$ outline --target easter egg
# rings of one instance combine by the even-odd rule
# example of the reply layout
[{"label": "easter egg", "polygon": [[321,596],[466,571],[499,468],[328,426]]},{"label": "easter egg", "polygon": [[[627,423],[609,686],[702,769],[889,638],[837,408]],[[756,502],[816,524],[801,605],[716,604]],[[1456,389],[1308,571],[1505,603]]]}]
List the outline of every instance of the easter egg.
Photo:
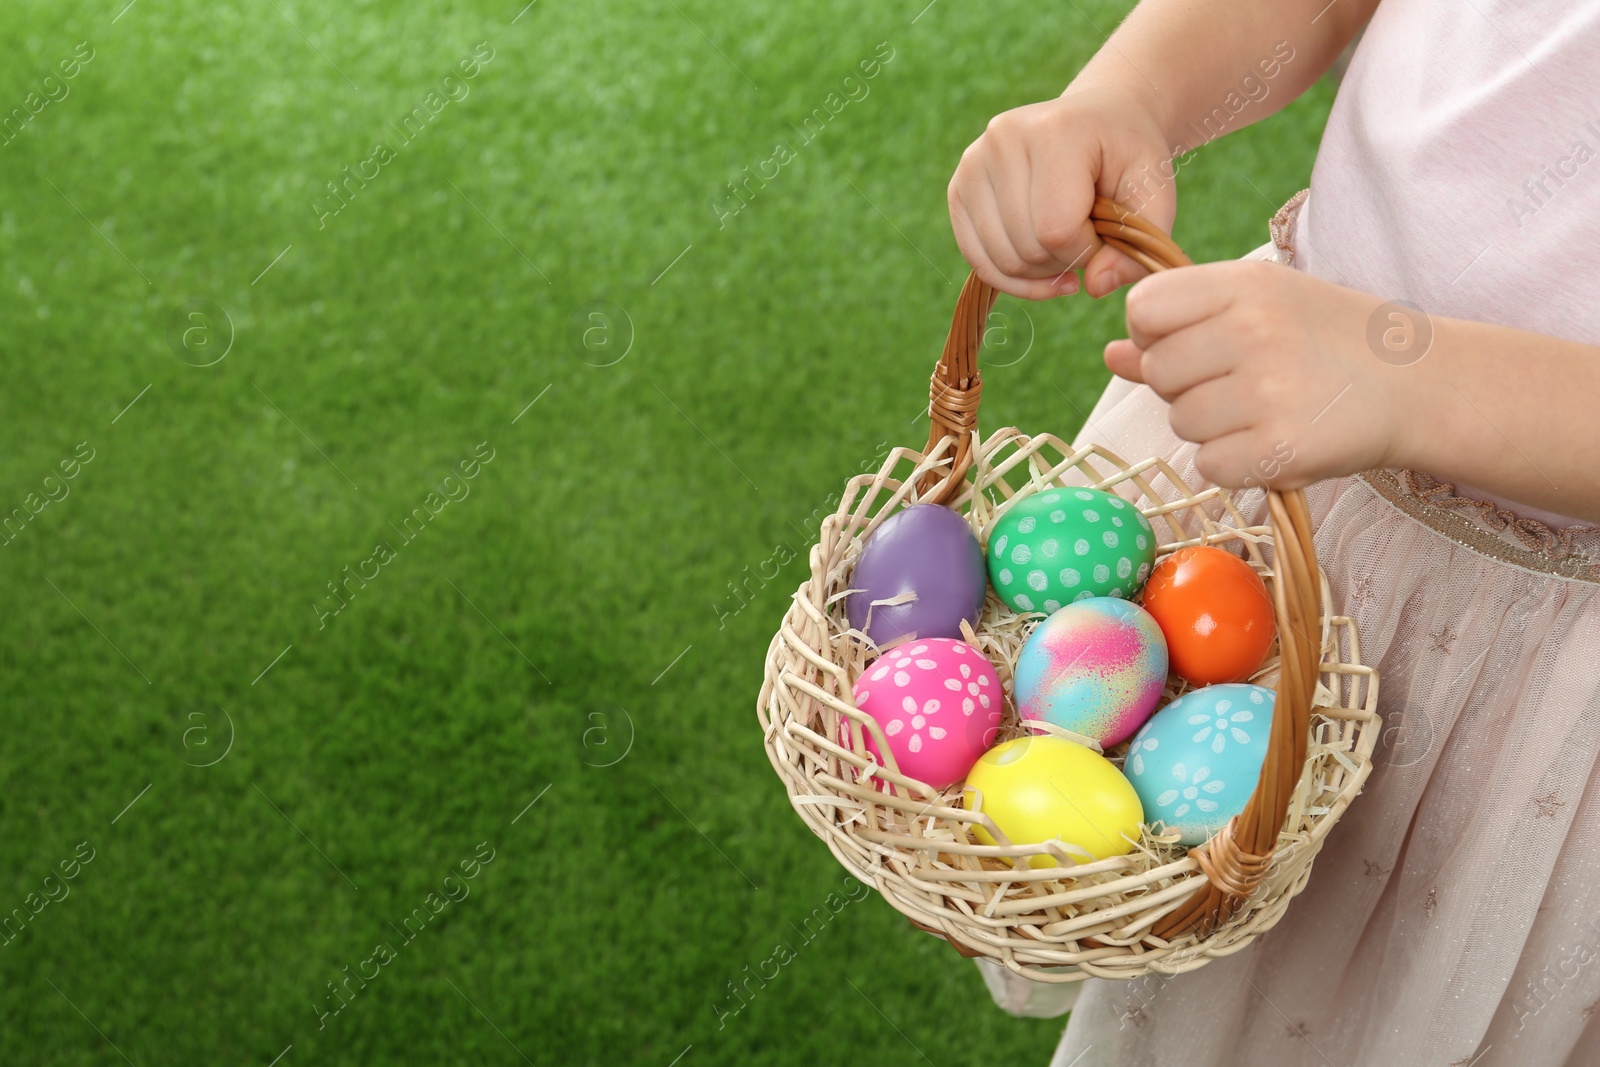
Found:
[{"label": "easter egg", "polygon": [[1154,561],[1157,543],[1152,527],[1136,507],[1114,494],[1092,489],[1049,488],[1017,501],[988,531],[988,574],[998,596],[1016,612],[1053,612],[1065,604],[1095,596],[1132,597],[1147,578]]},{"label": "easter egg", "polygon": [[[1127,854],[1139,839],[1143,814],[1138,793],[1110,761],[1081,745],[1048,735],[1017,738],[997,745],[978,759],[967,775],[962,801],[967,810],[984,812],[1014,845],[1038,845],[1056,838],[1068,846],[1067,852],[1083,862]],[[999,843],[983,827],[973,826],[974,837],[986,845]],[[1031,867],[1059,866],[1052,856],[1029,857]]]},{"label": "easter egg", "polygon": [[[976,626],[987,589],[982,549],[963,516],[945,506],[928,504],[911,506],[888,517],[866,540],[850,580],[853,591],[846,599],[846,611],[851,627],[861,630],[881,647],[907,635],[916,638],[960,638],[962,619]],[[902,603],[884,603],[903,597]]]},{"label": "easter egg", "polygon": [[[992,742],[1001,721],[1003,698],[998,674],[979,650],[961,641],[946,639],[919,640],[887,652],[872,664],[853,686],[856,706],[879,722],[898,767],[905,774],[940,790],[960,780]],[[866,750],[884,760],[870,731],[862,729]],[[848,720],[842,721],[842,743],[848,746]]]},{"label": "easter egg", "polygon": [[1167,677],[1168,653],[1161,630],[1147,612],[1135,603],[1110,597],[1099,597],[1068,604],[1035,627],[1018,656],[1014,679],[1015,700],[1022,719],[1045,720],[1057,726],[1094,739],[1106,748],[1130,737],[1157,707]]},{"label": "easter egg", "polygon": [[1153,568],[1140,602],[1155,619],[1166,639],[1172,672],[1194,685],[1243,681],[1261,665],[1275,637],[1274,604],[1262,579],[1246,561],[1229,552],[1212,546],[1193,546],[1173,552]]},{"label": "easter egg", "polygon": [[1140,798],[1147,817],[1179,831],[1183,845],[1202,844],[1243,809],[1255,789],[1268,750],[1275,694],[1272,690],[1249,684],[1219,684],[1190,691],[1160,710],[1138,731],[1127,753],[1124,770]]}]

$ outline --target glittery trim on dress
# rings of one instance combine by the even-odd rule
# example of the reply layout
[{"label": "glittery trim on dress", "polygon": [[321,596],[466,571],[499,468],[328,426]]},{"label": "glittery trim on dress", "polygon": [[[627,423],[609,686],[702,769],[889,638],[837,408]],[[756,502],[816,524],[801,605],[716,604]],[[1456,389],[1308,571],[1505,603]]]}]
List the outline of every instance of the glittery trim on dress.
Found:
[{"label": "glittery trim on dress", "polygon": [[1295,252],[1290,236],[1299,210],[1306,200],[1310,190],[1306,188],[1298,192],[1284,204],[1269,222],[1269,229],[1274,245],[1286,255],[1281,261],[1285,265],[1293,266]]},{"label": "glittery trim on dress", "polygon": [[1493,502],[1455,495],[1453,485],[1421,472],[1406,470],[1372,470],[1357,475],[1380,495],[1426,525],[1466,548],[1506,563],[1547,574],[1600,584],[1600,527],[1578,524],[1558,529],[1503,508]]}]

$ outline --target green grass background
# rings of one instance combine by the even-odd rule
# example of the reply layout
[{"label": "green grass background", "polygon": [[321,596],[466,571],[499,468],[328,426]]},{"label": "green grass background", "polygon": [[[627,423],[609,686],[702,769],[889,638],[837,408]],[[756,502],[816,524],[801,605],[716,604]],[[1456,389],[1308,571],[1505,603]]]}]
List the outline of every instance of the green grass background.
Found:
[{"label": "green grass background", "polygon": [[[1056,93],[1120,18],[1121,3],[1035,4],[889,4],[534,3],[408,3],[9,0],[0,11],[0,111],[16,107],[81,40],[95,57],[0,156],[1,512],[18,506],[84,440],[96,457],[0,554],[4,742],[0,746],[0,909],[21,908],[84,840],[96,856],[0,953],[0,1061],[9,1064],[431,1063],[644,1064],[1045,1063],[1061,1022],[1013,1020],[992,1007],[971,964],[872,897],[849,905],[809,943],[794,928],[842,884],[843,871],[792,812],[763,752],[753,708],[768,640],[805,568],[809,516],[885,444],[920,443],[919,409],[964,267],[949,230],[943,190],[962,149],[997,111]],[[1198,260],[1238,255],[1266,238],[1265,218],[1305,182],[1332,92],[1324,84],[1275,120],[1208,149],[1183,174],[1178,238]],[[1001,306],[1036,336],[1028,357],[988,374],[983,422],[1072,434],[1107,379],[1098,353],[1120,326],[1119,298]],[[322,230],[310,205],[482,41],[496,53],[469,86]],[[883,41],[895,58],[751,204],[719,230],[713,204]],[[212,300],[232,322],[227,358],[203,369],[179,361],[167,335],[186,300]],[[633,346],[616,365],[591,367],[572,338],[572,315],[600,298],[626,310]],[[413,544],[399,545],[392,528],[483,441],[496,456]],[[405,945],[393,930],[482,841],[496,852],[469,890]],[[324,628],[313,604],[383,540],[398,556]],[[398,956],[322,1027],[315,1006],[382,941]],[[729,990],[783,941],[796,956],[734,1016]],[[797,555],[736,614],[728,588],[788,546]]]}]

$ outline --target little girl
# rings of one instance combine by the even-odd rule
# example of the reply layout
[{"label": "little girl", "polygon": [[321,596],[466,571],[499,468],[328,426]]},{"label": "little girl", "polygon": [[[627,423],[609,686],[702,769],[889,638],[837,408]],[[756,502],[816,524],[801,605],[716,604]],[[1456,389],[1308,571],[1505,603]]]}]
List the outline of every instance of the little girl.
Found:
[{"label": "little girl", "polygon": [[1170,229],[1182,157],[1206,141],[1268,116],[1314,83],[1366,23],[1324,134],[1309,188],[1272,219],[1273,242],[1241,261],[1192,266],[1140,280],[1127,295],[1128,338],[1106,346],[1113,379],[1078,440],[1100,442],[1127,459],[1166,454],[1191,483],[1240,487],[1246,517],[1264,522],[1263,485],[1306,488],[1336,609],[1358,620],[1364,661],[1377,665],[1385,727],[1368,786],[1329,837],[1306,888],[1278,927],[1250,948],[1173,979],[1085,982],[1054,1060],[1056,1067],[1295,1065],[1342,1067],[1600,1065],[1600,786],[1600,528],[1600,313],[1600,3],[1585,1],[1311,0],[1305,3],[1144,0],[1059,98],[1000,114],[964,155],[948,190],[953,229],[978,275],[1016,297],[1104,296],[1145,272],[1095,238],[1087,215],[1098,192]]}]

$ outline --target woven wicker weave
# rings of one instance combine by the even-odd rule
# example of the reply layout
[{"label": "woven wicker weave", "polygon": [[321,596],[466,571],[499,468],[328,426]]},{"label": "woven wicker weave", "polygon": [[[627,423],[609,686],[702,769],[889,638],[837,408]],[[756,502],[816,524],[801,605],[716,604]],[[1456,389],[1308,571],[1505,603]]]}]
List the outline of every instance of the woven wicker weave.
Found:
[{"label": "woven wicker weave", "polygon": [[[897,448],[877,473],[853,477],[810,554],[810,569],[770,646],[758,708],[768,753],[798,812],[848,870],[869,883],[917,926],[947,938],[963,955],[992,957],[1017,973],[1050,982],[1186,971],[1239,949],[1276,923],[1305,882],[1321,842],[1366,779],[1378,733],[1376,673],[1362,664],[1354,621],[1322,612],[1330,594],[1316,560],[1304,494],[1267,492],[1271,526],[1249,526],[1230,493],[1216,486],[1196,492],[1160,457],[1129,463],[1098,446],[1075,450],[1052,435],[1028,436],[1008,427],[984,439],[977,433],[978,350],[995,291],[973,275],[962,290],[946,348],[932,379],[930,442],[922,452]],[[1086,486],[1123,494],[1150,519],[1159,541],[1158,557],[1201,542],[1235,549],[1263,576],[1274,599],[1279,635],[1270,657],[1250,680],[1277,688],[1270,747],[1257,788],[1245,810],[1207,843],[1189,850],[1148,827],[1129,855],[1073,866],[1030,867],[1028,856],[1067,857],[1058,847],[1011,845],[987,816],[962,808],[960,784],[940,792],[899,772],[878,723],[854,707],[851,685],[878,651],[845,620],[844,599],[863,542],[885,518],[911,503],[942,503],[962,513],[978,538],[1019,498],[1053,486]],[[1016,657],[1041,613],[1015,614],[990,591],[971,641],[995,664],[1008,694],[1000,740],[1025,735],[1009,693]],[[1166,234],[1103,198],[1094,213],[1101,238],[1153,270],[1189,263]],[[888,763],[880,765],[861,742],[869,731]],[[981,845],[970,829],[980,823],[1001,845]],[[1174,678],[1163,705],[1187,689]],[[883,791],[866,779],[873,775],[893,786]]]}]

